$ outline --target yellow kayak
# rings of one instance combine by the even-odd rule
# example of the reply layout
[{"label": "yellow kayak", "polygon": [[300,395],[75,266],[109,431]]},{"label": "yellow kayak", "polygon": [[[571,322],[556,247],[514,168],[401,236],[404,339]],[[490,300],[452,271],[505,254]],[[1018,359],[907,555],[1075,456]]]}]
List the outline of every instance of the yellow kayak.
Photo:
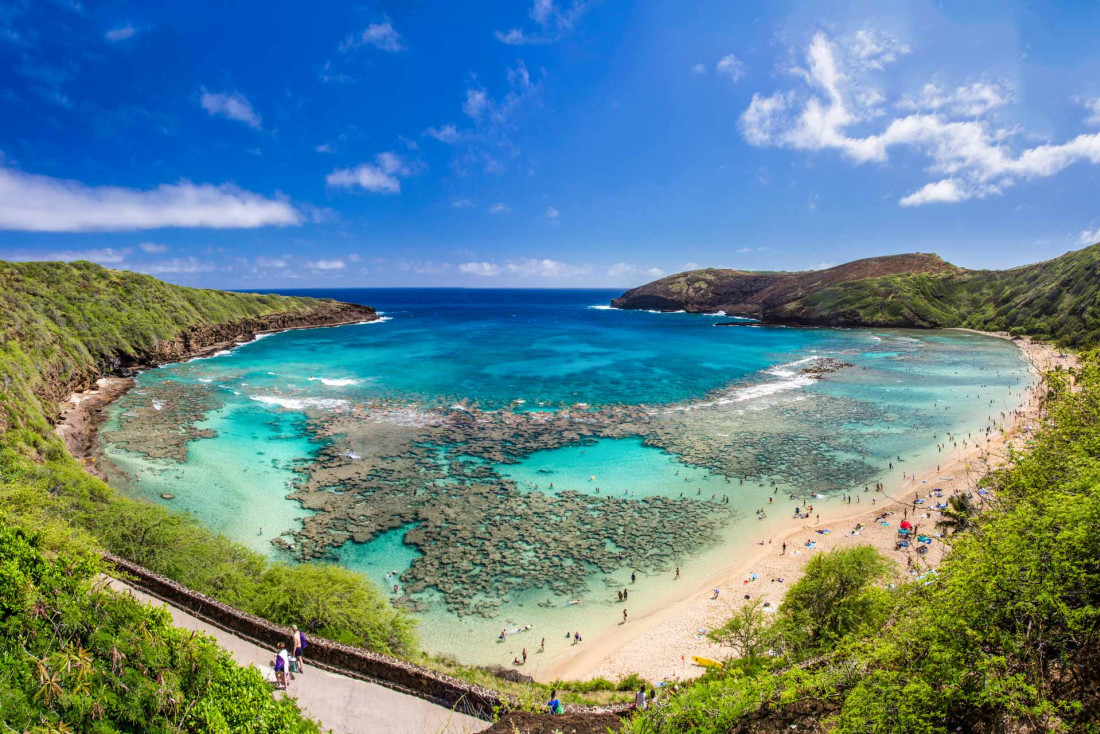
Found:
[{"label": "yellow kayak", "polygon": [[721,669],[725,667],[722,663],[709,659],[697,656],[692,656],[691,658],[694,663],[701,666],[718,668]]}]

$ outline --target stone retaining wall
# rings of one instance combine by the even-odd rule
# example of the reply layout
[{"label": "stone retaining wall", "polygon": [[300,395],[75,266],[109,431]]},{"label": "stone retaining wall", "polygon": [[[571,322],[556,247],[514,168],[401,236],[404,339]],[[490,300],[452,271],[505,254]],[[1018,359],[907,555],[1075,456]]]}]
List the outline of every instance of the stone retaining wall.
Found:
[{"label": "stone retaining wall", "polygon": [[[311,665],[380,685],[436,703],[459,712],[492,721],[494,713],[514,708],[515,701],[503,694],[403,660],[310,635],[308,657]],[[232,607],[115,555],[105,552],[104,557],[128,583],[209,623],[257,645],[274,650],[278,642],[291,640],[292,629]],[[631,708],[631,704],[611,704],[606,706],[567,705],[569,713],[627,713]]]}]

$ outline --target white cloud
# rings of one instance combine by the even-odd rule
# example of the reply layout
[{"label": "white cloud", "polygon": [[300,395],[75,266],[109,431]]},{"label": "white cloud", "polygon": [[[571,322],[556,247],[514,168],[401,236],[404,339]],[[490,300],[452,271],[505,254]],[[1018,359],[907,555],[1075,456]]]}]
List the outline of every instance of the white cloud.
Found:
[{"label": "white cloud", "polygon": [[855,57],[867,67],[873,69],[881,69],[886,65],[894,62],[901,56],[907,54],[911,51],[910,47],[889,34],[870,28],[865,28],[853,34],[847,41],[847,46]]},{"label": "white cloud", "polygon": [[345,267],[345,263],[339,259],[322,259],[310,262],[306,265],[311,269],[321,271],[327,271],[340,270]]},{"label": "white cloud", "polygon": [[328,186],[345,188],[357,186],[373,193],[398,194],[401,190],[400,179],[411,175],[411,170],[400,156],[392,152],[385,152],[377,155],[374,164],[364,163],[352,169],[336,169],[325,178]]},{"label": "white cloud", "polygon": [[315,147],[315,151],[319,153],[333,153],[334,151],[330,144],[325,143]]},{"label": "white cloud", "polygon": [[137,29],[128,23],[124,26],[109,30],[105,34],[106,40],[114,42],[123,41],[131,38],[137,33]]},{"label": "white cloud", "polygon": [[691,67],[692,74],[702,75],[706,73],[706,69],[705,65],[701,63],[697,63]]},{"label": "white cloud", "polygon": [[175,258],[157,262],[135,265],[133,269],[150,275],[171,274],[191,274],[214,271],[218,268],[214,263],[201,261],[193,257]]},{"label": "white cloud", "polygon": [[557,220],[560,216],[560,212],[557,208],[553,206],[549,206],[545,211],[546,217],[552,220]]},{"label": "white cloud", "polygon": [[90,250],[67,250],[48,252],[44,253],[21,251],[4,256],[4,259],[20,261],[39,261],[62,262],[87,261],[105,265],[121,265],[132,251],[128,249],[103,248]]},{"label": "white cloud", "polygon": [[285,269],[289,264],[289,257],[285,256],[272,258],[264,256],[259,256],[255,258],[255,267],[261,269],[277,269],[275,270]]},{"label": "white cloud", "polygon": [[468,89],[463,108],[464,113],[475,120],[480,118],[488,105],[488,96],[486,91],[482,89]]},{"label": "white cloud", "polygon": [[489,213],[493,214],[497,214],[506,213],[511,211],[510,207],[506,204],[502,202],[496,202],[488,208]]},{"label": "white cloud", "polygon": [[[759,146],[775,146],[807,151],[836,150],[857,164],[869,162],[888,163],[891,148],[910,148],[928,159],[927,172],[943,177],[900,199],[903,206],[956,202],[997,194],[1021,181],[1051,176],[1078,162],[1100,163],[1100,133],[1080,135],[1063,143],[1040,145],[1014,153],[1011,144],[1018,132],[999,128],[982,116],[1010,98],[1001,86],[983,83],[960,87],[942,100],[930,89],[927,101],[941,105],[935,112],[918,112],[880,124],[879,130],[859,138],[848,131],[858,125],[862,129],[883,115],[884,95],[866,82],[867,69],[878,69],[908,51],[908,47],[880,33],[865,31],[837,42],[820,32],[814,35],[805,54],[806,67],[793,70],[802,85],[768,95],[756,94],[740,118],[742,134],[749,143]],[[905,104],[920,105],[923,95],[906,98]]]},{"label": "white cloud", "polygon": [[437,140],[449,144],[454,144],[460,139],[460,135],[455,125],[451,124],[447,124],[440,128],[430,127],[426,130],[424,134]]},{"label": "white cloud", "polygon": [[348,261],[355,263],[361,262],[361,256],[356,253],[352,253],[347,256]]},{"label": "white cloud", "polygon": [[559,5],[553,0],[534,0],[528,16],[539,26],[535,32],[529,33],[518,27],[514,27],[505,32],[497,31],[494,36],[501,42],[510,45],[544,44],[557,42],[567,35],[588,10],[592,0],[575,0],[567,9]]},{"label": "white cloud", "polygon": [[1078,244],[1085,245],[1091,245],[1100,242],[1100,228],[1099,228],[1089,230],[1087,229],[1080,232],[1077,239]]},{"label": "white cloud", "polygon": [[162,254],[168,252],[169,248],[167,245],[150,242],[143,242],[139,244],[139,249],[146,253],[155,254]]},{"label": "white cloud", "polygon": [[87,186],[79,182],[32,174],[0,166],[0,230],[57,232],[126,231],[175,227],[245,228],[298,225],[303,221],[303,214],[284,199],[264,197],[229,184],[218,186],[181,181],[177,184],[163,184],[153,189],[143,190],[112,186]]},{"label": "white cloud", "polygon": [[733,54],[728,54],[719,60],[716,64],[716,71],[727,76],[734,81],[738,80],[745,74],[745,65]]},{"label": "white cloud", "polygon": [[241,122],[255,129],[261,129],[261,119],[252,106],[248,99],[238,92],[226,93],[212,93],[203,89],[200,101],[202,107],[212,116],[221,116]]},{"label": "white cloud", "polygon": [[1086,122],[1091,125],[1100,125],[1100,97],[1083,100],[1083,104],[1090,112],[1089,116],[1086,118]]},{"label": "white cloud", "polygon": [[898,102],[898,107],[902,109],[933,112],[941,111],[953,115],[968,117],[980,117],[992,110],[1012,101],[1012,92],[1005,84],[997,82],[977,82],[958,87],[954,90],[946,90],[934,81],[924,85],[919,94],[912,96],[905,96]]},{"label": "white cloud", "polygon": [[485,277],[496,276],[502,271],[498,266],[492,263],[484,262],[467,262],[458,265],[458,271],[465,274],[471,274]]},{"label": "white cloud", "polygon": [[459,272],[486,277],[502,275],[512,275],[524,278],[536,278],[556,280],[591,275],[594,269],[588,265],[574,265],[550,259],[525,258],[500,264],[489,262],[470,262],[457,265]]},{"label": "white cloud", "polygon": [[696,270],[700,268],[699,263],[692,261],[684,263],[681,267],[681,271],[689,271]]},{"label": "white cloud", "polygon": [[393,27],[389,21],[382,23],[371,24],[358,35],[349,36],[340,46],[340,50],[345,52],[352,49],[367,45],[392,53],[405,50],[401,36]]},{"label": "white cloud", "polygon": [[[615,278],[632,277],[643,276],[655,278],[665,275],[665,271],[657,267],[648,267],[622,262],[614,264],[607,269],[607,276]],[[688,270],[695,269],[695,267],[684,267]]]},{"label": "white cloud", "polygon": [[470,208],[476,206],[476,201],[466,198],[460,198],[452,201],[451,206],[455,208]]}]

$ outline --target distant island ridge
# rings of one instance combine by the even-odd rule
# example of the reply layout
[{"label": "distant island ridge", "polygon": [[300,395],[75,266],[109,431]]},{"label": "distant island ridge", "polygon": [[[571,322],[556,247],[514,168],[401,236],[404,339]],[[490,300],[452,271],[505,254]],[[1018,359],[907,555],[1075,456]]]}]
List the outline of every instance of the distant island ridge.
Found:
[{"label": "distant island ridge", "polygon": [[916,253],[867,258],[820,270],[795,272],[772,272],[709,268],[673,274],[629,290],[610,302],[618,309],[716,313],[757,319],[764,323],[815,326],[927,328],[959,327],[1032,336],[1072,346],[1096,342],[1100,336],[1098,288],[1100,281],[1100,245],[1095,245],[1043,262],[1005,270],[970,270],[953,265],[934,254]]}]

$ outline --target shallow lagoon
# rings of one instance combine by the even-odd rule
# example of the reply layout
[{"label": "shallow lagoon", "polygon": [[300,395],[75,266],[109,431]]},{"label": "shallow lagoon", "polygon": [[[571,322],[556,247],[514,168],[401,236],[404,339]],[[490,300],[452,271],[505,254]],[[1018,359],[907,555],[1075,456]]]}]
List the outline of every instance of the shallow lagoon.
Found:
[{"label": "shallow lagoon", "polygon": [[[725,565],[790,513],[784,500],[762,521],[755,516],[779,482],[783,493],[848,488],[856,481],[889,480],[888,463],[902,457],[907,472],[935,466],[935,445],[948,430],[960,435],[984,429],[987,417],[1012,408],[1031,379],[1021,353],[1008,341],[959,332],[919,332],[746,327],[714,328],[714,316],[616,311],[591,307],[608,302],[610,291],[389,291],[312,293],[375,305],[389,318],[383,323],[277,334],[224,355],[150,371],[139,377],[137,389],[115,406],[101,433],[105,454],[127,474],[115,481],[128,492],[158,501],[162,491],[174,494],[173,506],[193,512],[208,525],[266,553],[289,556],[270,541],[295,537],[311,514],[286,496],[330,439],[319,440],[308,427],[330,412],[348,411],[384,425],[361,447],[343,449],[353,465],[393,433],[407,432],[442,410],[511,411],[518,415],[561,410],[568,406],[640,405],[663,428],[642,436],[610,437],[539,449],[505,462],[486,463],[496,480],[525,493],[597,495],[630,502],[660,497],[713,503],[732,513],[713,542],[683,558],[683,585],[700,583],[718,565]],[[619,620],[614,589],[629,586],[630,559],[608,574],[565,562],[552,573],[584,576],[587,590],[578,605],[536,586],[511,592],[491,617],[448,613],[437,591],[416,594],[425,646],[471,662],[506,663],[525,646],[531,652],[545,635],[549,657],[566,648],[564,632],[577,629],[592,637]],[[176,424],[149,406],[156,396],[173,391],[207,390],[217,407],[187,420],[217,436],[191,440],[184,463],[143,455],[140,440],[119,446],[120,439],[141,432],[144,442],[172,441]],[[331,556],[391,589],[388,571],[407,572],[431,547],[410,547],[403,539],[411,526],[398,526],[362,542],[344,541]],[[653,570],[631,586],[630,614],[635,617],[673,594],[670,569]],[[799,372],[804,359],[827,355],[855,365],[816,380]],[[534,627],[496,645],[501,628]],[[555,517],[535,517],[528,521],[554,523]]]}]

